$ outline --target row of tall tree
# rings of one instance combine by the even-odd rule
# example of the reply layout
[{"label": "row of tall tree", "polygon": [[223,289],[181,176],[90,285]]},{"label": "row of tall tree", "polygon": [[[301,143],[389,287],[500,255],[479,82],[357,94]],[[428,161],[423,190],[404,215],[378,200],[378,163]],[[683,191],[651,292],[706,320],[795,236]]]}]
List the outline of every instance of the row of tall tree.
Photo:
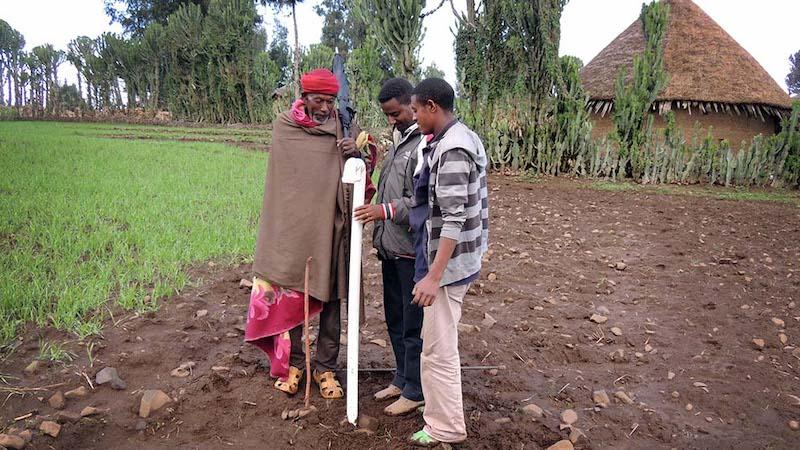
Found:
[{"label": "row of tall tree", "polygon": [[[275,111],[286,106],[289,100],[279,94],[297,92],[299,73],[315,67],[330,67],[335,49],[345,54],[355,103],[367,125],[377,126],[382,119],[375,101],[381,82],[395,74],[414,79],[427,75],[442,75],[435,65],[421,71],[418,54],[423,31],[422,20],[433,11],[423,11],[425,0],[386,2],[375,0],[323,0],[314,9],[323,19],[321,43],[299,48],[295,5],[303,0],[105,0],[105,12],[124,29],[123,34],[105,33],[97,37],[77,36],[64,50],[46,44],[25,52],[24,36],[4,21],[0,21],[0,93],[0,104],[13,105],[35,116],[59,115],[63,110],[101,111],[137,108],[152,112],[167,110],[177,119],[210,122],[262,122],[271,120]],[[272,33],[267,33],[256,6],[273,6],[278,13],[291,11],[295,28],[293,49],[289,43],[287,29],[276,20]],[[74,66],[78,74],[76,86],[59,84],[59,69],[65,62]]]}]

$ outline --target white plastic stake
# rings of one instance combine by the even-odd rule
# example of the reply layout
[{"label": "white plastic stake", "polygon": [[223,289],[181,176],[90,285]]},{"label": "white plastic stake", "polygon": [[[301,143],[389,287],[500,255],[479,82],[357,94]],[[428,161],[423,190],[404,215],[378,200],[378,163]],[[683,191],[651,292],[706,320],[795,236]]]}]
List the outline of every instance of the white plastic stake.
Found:
[{"label": "white plastic stake", "polygon": [[[347,317],[348,321],[347,338],[347,394],[346,403],[347,419],[351,424],[356,425],[358,414],[358,374],[359,336],[359,319],[361,272],[362,235],[362,224],[355,219],[353,212],[351,222],[349,275],[348,308]],[[344,165],[342,183],[353,184],[353,211],[364,204],[366,168],[364,161],[358,158],[349,158]]]}]

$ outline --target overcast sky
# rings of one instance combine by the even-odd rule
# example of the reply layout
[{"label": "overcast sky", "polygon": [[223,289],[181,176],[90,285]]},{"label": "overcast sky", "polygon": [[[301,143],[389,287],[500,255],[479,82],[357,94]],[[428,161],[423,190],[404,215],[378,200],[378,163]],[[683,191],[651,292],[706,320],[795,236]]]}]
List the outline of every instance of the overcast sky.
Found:
[{"label": "overcast sky", "polygon": [[[694,0],[698,4],[761,63],[777,82],[786,90],[785,78],[790,68],[788,57],[800,49],[800,35],[798,19],[800,15],[800,0]],[[118,25],[111,25],[103,10],[103,0],[0,0],[0,17],[25,36],[28,50],[37,45],[51,43],[63,50],[71,39],[79,35],[96,36],[105,31],[121,32]],[[562,18],[561,54],[578,55],[586,64],[639,16],[642,0],[571,0],[565,8]],[[440,10],[425,19],[426,32],[420,55],[424,66],[434,62],[445,72],[449,81],[455,82],[455,69],[452,29],[456,23],[449,0]],[[320,0],[307,0],[297,8],[300,43],[305,46],[320,41],[322,19],[314,13],[313,6]],[[272,33],[273,9],[260,7],[267,29]],[[59,75],[73,83],[76,71],[65,63]],[[289,40],[294,42],[290,16],[286,12],[276,15],[289,29]],[[464,9],[466,0],[453,0],[454,5],[459,11]],[[429,8],[437,5],[440,0],[427,0]]]}]

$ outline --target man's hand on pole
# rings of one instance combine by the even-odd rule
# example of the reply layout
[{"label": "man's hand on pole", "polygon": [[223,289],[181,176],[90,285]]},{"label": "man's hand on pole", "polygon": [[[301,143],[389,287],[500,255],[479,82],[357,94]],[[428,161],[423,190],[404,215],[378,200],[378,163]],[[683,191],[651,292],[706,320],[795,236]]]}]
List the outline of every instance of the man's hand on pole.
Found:
[{"label": "man's hand on pole", "polygon": [[386,220],[386,205],[377,204],[375,205],[364,205],[355,209],[354,214],[355,219],[364,225],[370,222],[380,220]]},{"label": "man's hand on pole", "polygon": [[337,140],[337,146],[344,156],[349,157],[358,156],[359,153],[354,139],[350,138],[345,138]]}]

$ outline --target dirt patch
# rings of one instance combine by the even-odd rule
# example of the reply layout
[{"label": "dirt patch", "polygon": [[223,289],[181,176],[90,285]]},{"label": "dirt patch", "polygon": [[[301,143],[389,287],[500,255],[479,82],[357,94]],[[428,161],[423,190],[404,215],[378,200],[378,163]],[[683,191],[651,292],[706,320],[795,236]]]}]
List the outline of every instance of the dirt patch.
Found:
[{"label": "dirt patch", "polygon": [[[795,207],[780,203],[735,201],[630,191],[603,192],[585,188],[587,183],[560,180],[531,184],[491,177],[491,251],[480,280],[465,301],[463,322],[481,329],[461,333],[462,364],[507,365],[499,372],[464,371],[463,384],[469,439],[461,448],[490,449],[545,448],[570,433],[559,429],[559,413],[569,407],[579,414],[575,426],[584,433],[576,448],[794,448],[800,432],[791,430],[787,422],[800,419],[800,353],[794,348],[800,341],[800,272],[800,215]],[[406,448],[405,437],[422,426],[422,417],[386,418],[370,395],[390,382],[390,374],[365,375],[359,389],[362,411],[381,420],[376,435],[359,434],[339,422],[344,416],[344,402],[326,402],[315,391],[312,402],[321,412],[295,422],[282,421],[281,411],[301,405],[302,398],[288,398],[272,389],[263,356],[242,341],[241,331],[249,293],[237,285],[249,272],[244,266],[232,269],[203,268],[192,273],[197,285],[166,302],[161,311],[142,317],[117,314],[93,349],[94,366],[90,368],[86,348],[73,342],[65,346],[77,356],[73,363],[48,365],[30,377],[22,371],[37,355],[40,337],[52,340],[65,337],[53,332],[30,330],[22,335],[15,353],[1,362],[0,426],[33,429],[32,448]],[[90,376],[107,365],[117,368],[128,388],[122,392],[100,385],[84,399],[68,399],[65,411],[76,412],[89,405],[108,412],[63,424],[58,439],[38,432],[39,422],[58,416],[46,401],[54,392],[88,385],[81,371]],[[388,340],[383,323],[379,267],[374,255],[366,254],[364,264],[368,323],[362,338],[362,365],[370,367],[391,366],[391,351],[368,342],[376,337]],[[160,389],[176,399],[143,422],[137,417],[138,398],[145,389]],[[172,378],[169,372],[188,360],[197,363],[187,378]],[[543,408],[545,416],[537,422],[520,410],[531,402]],[[592,391],[603,389],[611,399],[608,408],[595,408]],[[498,321],[491,327],[481,325],[486,312]],[[67,383],[39,391],[30,389]],[[759,349],[753,339],[765,340]]]}]

